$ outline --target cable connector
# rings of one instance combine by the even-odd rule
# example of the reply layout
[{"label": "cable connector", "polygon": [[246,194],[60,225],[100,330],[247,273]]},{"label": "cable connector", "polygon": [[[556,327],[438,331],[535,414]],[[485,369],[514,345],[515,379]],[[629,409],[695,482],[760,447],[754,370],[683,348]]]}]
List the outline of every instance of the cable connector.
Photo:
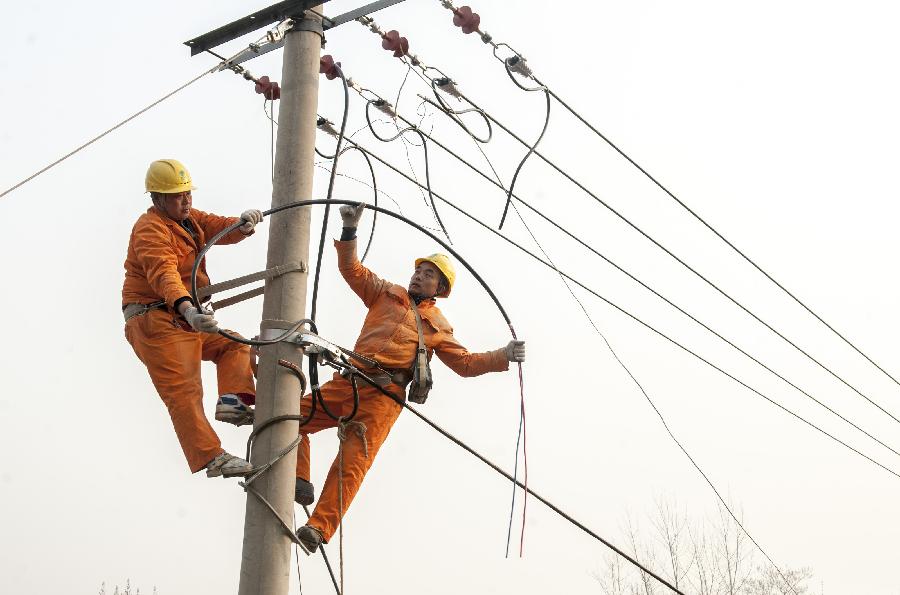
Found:
[{"label": "cable connector", "polygon": [[399,32],[395,30],[392,30],[382,35],[382,47],[387,50],[393,52],[393,56],[400,58],[407,55],[409,48],[408,38],[400,36]]},{"label": "cable connector", "polygon": [[458,9],[451,8],[454,14],[453,19],[453,25],[460,27],[465,34],[470,34],[479,30],[480,20],[480,16],[476,13],[472,11],[471,7],[467,6],[463,6]]},{"label": "cable connector", "polygon": [[319,115],[316,125],[318,129],[334,137],[338,137],[339,133],[334,127],[333,123],[326,118]]},{"label": "cable connector", "polygon": [[340,76],[339,71],[341,63],[339,62],[335,62],[332,56],[327,54],[320,57],[320,73],[325,75],[328,80],[332,80]]},{"label": "cable connector", "polygon": [[517,54],[508,58],[504,61],[507,68],[510,72],[513,72],[527,78],[533,78],[533,73],[523,56]]},{"label": "cable connector", "polygon": [[460,99],[462,98],[462,96],[454,81],[448,77],[441,77],[443,78],[434,79],[434,83],[437,88],[442,91],[453,97]]},{"label": "cable connector", "polygon": [[371,102],[374,107],[386,115],[392,118],[392,119],[396,119],[398,116],[392,104],[386,100],[382,99],[378,99]]}]

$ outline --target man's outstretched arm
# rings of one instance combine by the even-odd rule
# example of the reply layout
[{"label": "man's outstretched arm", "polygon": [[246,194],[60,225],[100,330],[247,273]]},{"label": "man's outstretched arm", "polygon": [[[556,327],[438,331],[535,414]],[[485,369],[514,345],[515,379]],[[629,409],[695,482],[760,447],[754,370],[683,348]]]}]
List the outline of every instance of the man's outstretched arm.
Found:
[{"label": "man's outstretched arm", "polygon": [[342,219],[343,229],[341,239],[335,242],[338,258],[338,267],[343,277],[350,287],[362,300],[367,307],[371,306],[374,302],[391,284],[381,279],[360,262],[357,255],[356,229],[365,207],[363,203],[355,207],[346,205],[340,207],[339,212]]},{"label": "man's outstretched arm", "polygon": [[457,374],[464,377],[471,377],[490,372],[497,372],[509,370],[509,362],[524,362],[525,357],[524,346],[524,341],[511,341],[505,346],[495,350],[482,353],[474,353],[470,352],[456,340],[452,333],[442,333],[442,340],[435,348],[435,352],[441,361]]}]

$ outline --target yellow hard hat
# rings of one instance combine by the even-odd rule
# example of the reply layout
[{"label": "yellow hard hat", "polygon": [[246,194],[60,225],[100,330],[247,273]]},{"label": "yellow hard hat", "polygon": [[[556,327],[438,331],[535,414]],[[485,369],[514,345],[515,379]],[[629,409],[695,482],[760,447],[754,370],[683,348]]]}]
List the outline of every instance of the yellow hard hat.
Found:
[{"label": "yellow hard hat", "polygon": [[448,281],[448,287],[444,292],[437,294],[437,297],[448,297],[455,281],[455,270],[448,256],[441,253],[436,253],[429,256],[415,259],[415,266],[418,266],[423,262],[429,262],[437,267],[441,271]]},{"label": "yellow hard hat", "polygon": [[195,189],[189,172],[182,163],[174,159],[164,159],[152,162],[147,171],[145,179],[145,187],[147,192],[170,193],[180,193]]}]

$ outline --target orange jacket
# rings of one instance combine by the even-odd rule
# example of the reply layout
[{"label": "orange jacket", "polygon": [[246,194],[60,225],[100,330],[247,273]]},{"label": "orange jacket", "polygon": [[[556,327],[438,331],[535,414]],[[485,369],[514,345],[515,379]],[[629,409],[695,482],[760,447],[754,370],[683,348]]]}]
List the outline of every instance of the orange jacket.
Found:
[{"label": "orange jacket", "polygon": [[[356,250],[356,240],[344,241],[335,241],[338,257],[339,270],[350,287],[358,295],[369,310],[354,349],[357,353],[376,359],[384,368],[407,369],[412,366],[418,344],[417,326],[406,288],[381,279],[358,261]],[[434,351],[442,362],[459,375],[467,377],[508,370],[508,363],[503,349],[482,353],[471,353],[454,338],[452,328],[436,305],[435,299],[422,301],[418,306],[423,324],[423,332],[429,359]]]},{"label": "orange jacket", "polygon": [[[198,237],[196,242],[180,224],[160,213],[155,207],[151,207],[137,221],[132,230],[125,263],[125,278],[122,293],[122,303],[150,303],[163,300],[173,309],[175,301],[183,297],[190,297],[190,276],[197,254],[208,238],[238,221],[237,217],[223,217],[191,209],[189,218]],[[219,244],[235,244],[246,237],[238,229],[223,238]],[[198,288],[208,285],[209,280],[204,261],[198,269],[197,280]]]}]

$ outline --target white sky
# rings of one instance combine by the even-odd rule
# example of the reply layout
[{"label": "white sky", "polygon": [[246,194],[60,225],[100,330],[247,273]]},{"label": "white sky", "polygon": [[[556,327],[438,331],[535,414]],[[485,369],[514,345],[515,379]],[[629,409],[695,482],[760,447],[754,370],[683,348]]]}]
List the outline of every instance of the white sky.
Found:
[{"label": "white sky", "polygon": [[[102,581],[158,589],[161,595],[237,591],[245,495],[233,482],[189,475],[162,403],[123,336],[119,307],[124,255],[132,223],[148,204],[141,185],[148,162],[165,156],[184,160],[196,180],[195,207],[226,215],[270,205],[269,126],[253,86],[226,71],[209,77],[0,201],[4,333],[0,489],[0,573],[7,593],[95,593]],[[483,28],[525,54],[535,73],[750,256],[892,373],[896,373],[895,164],[898,159],[897,7],[889,2],[598,2],[571,3],[547,12],[546,2],[480,2]],[[663,412],[673,430],[721,490],[739,504],[750,532],[781,565],[813,568],[817,592],[896,594],[899,480],[798,422],[582,291],[576,291],[593,318]],[[675,499],[698,519],[715,509],[714,495],[664,432],[656,416],[592,329],[559,280],[443,206],[441,212],[458,249],[495,289],[529,348],[526,375],[530,485],[601,534],[621,543],[625,515],[645,516],[659,497]],[[510,491],[508,483],[405,413],[396,425],[346,519],[345,565],[351,593],[594,592],[606,549],[531,500],[524,561],[503,559]],[[0,57],[0,189],[12,184],[215,63],[211,57],[190,58],[183,41],[261,7],[261,3],[162,1],[150,4],[87,2],[18,3],[5,8],[6,50]],[[542,150],[616,208],[896,416],[900,389],[806,314],[556,104]],[[534,157],[520,175],[516,193],[551,213],[592,245],[801,386],[896,448],[894,422],[734,307]],[[534,232],[559,266],[772,397],[894,469],[895,457],[675,312],[599,260],[531,217]],[[375,15],[379,24],[407,35],[414,53],[456,78],[462,90],[530,140],[541,130],[543,98],[518,91],[476,36],[462,36],[437,0],[411,0]],[[437,385],[423,411],[488,456],[511,469],[517,420],[517,387],[514,373],[463,380],[436,363]],[[394,99],[405,71],[364,28],[352,22],[329,33],[327,49],[360,84]],[[460,339],[473,350],[494,349],[509,340],[503,321],[474,279],[461,273],[453,298],[442,304]],[[498,222],[504,196],[434,148],[431,161],[433,188],[488,221]],[[329,248],[323,273],[320,331],[341,344],[352,344],[365,311],[337,275]],[[385,277],[405,282],[412,257],[437,249],[431,241],[383,219],[368,264]],[[210,270],[217,281],[263,268],[266,225],[252,241],[211,252]],[[430,216],[415,188],[380,167],[377,182],[409,215],[428,225]],[[524,150],[499,131],[486,150],[507,183]],[[484,169],[480,156],[458,128],[437,114],[424,124]],[[220,321],[249,335],[258,327],[260,301],[222,311]],[[337,446],[333,434],[314,436],[314,483],[319,487]],[[327,593],[331,589],[319,559],[301,560],[306,593]],[[340,84],[322,79],[319,112],[338,122],[342,107]],[[364,131],[355,138],[407,169],[402,144],[382,145]],[[250,71],[281,81],[280,51],[250,62]],[[216,425],[227,449],[240,453],[248,430]],[[424,86],[411,75],[399,107],[413,115]],[[369,189],[341,178],[336,196],[370,200]],[[349,153],[340,171],[366,179],[363,160]],[[352,93],[350,131],[362,126],[362,101]],[[204,368],[208,411],[214,405],[214,368]],[[523,226],[513,218],[508,233],[532,248]],[[326,7],[332,16],[359,4],[336,0]],[[424,174],[420,149],[410,147],[411,165]],[[320,170],[315,195],[324,195],[328,176]],[[252,38],[219,49],[231,55]],[[334,140],[320,134],[319,145],[330,152]]]}]

